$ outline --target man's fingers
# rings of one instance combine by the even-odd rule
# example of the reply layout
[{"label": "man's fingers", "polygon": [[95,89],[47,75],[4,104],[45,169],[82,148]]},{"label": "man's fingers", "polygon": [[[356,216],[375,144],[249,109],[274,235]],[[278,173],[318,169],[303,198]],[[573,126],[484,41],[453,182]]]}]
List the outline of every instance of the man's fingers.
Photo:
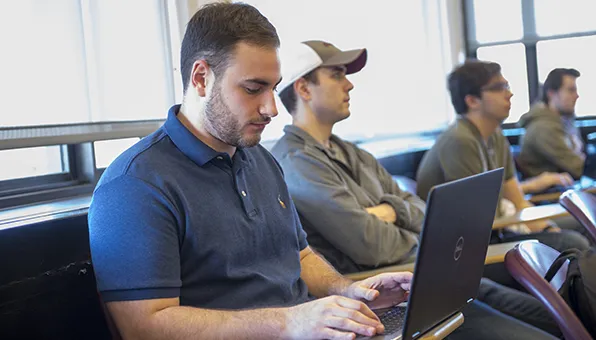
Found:
[{"label": "man's fingers", "polygon": [[370,289],[365,286],[356,286],[354,290],[354,294],[356,299],[360,299],[360,298],[364,299],[368,301],[372,301],[378,297],[379,293],[376,289]]},{"label": "man's fingers", "polygon": [[368,306],[363,303],[359,301],[347,298],[342,297],[338,297],[337,303],[339,306],[359,311],[366,316],[374,320],[380,321],[378,317]]},{"label": "man's fingers", "polygon": [[333,312],[333,315],[343,318],[347,318],[352,320],[358,323],[376,328],[382,325],[378,319],[372,319],[364,314],[358,310],[349,309],[338,306]]},{"label": "man's fingers", "polygon": [[340,330],[353,332],[359,334],[369,336],[376,334],[376,327],[374,327],[363,324],[358,323],[348,318],[337,317],[332,315],[325,320],[325,324],[330,327]]},{"label": "man's fingers", "polygon": [[355,333],[351,332],[344,332],[330,328],[326,328],[321,331],[320,337],[325,339],[340,340],[351,340],[355,339]]}]

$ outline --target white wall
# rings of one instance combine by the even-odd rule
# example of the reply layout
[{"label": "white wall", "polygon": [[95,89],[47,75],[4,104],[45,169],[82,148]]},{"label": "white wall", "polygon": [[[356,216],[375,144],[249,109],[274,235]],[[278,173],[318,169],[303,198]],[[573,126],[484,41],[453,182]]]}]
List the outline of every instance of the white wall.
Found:
[{"label": "white wall", "polygon": [[[276,27],[283,45],[290,42],[317,39],[330,41],[342,49],[366,47],[369,52],[367,65],[360,73],[349,76],[355,87],[351,94],[351,106],[352,116],[347,120],[338,124],[334,132],[347,138],[359,138],[420,131],[439,128],[454,117],[446,88],[446,75],[455,65],[463,60],[465,53],[461,0],[380,0],[366,2],[354,0],[244,0],[259,9]],[[207,0],[176,0],[179,8],[181,33],[188,18],[205,3],[214,2]],[[264,132],[263,140],[274,139],[280,136],[283,126],[290,123],[290,118],[279,102],[280,114]],[[182,11],[186,11],[186,20],[182,19]]]}]

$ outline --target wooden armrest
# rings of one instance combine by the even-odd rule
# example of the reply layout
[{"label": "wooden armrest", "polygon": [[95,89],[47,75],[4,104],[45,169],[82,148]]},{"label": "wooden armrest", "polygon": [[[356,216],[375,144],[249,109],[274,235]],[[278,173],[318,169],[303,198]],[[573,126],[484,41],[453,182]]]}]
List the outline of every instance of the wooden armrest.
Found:
[{"label": "wooden armrest", "polygon": [[533,203],[545,202],[554,201],[558,200],[561,195],[564,192],[554,192],[550,193],[540,194],[531,195],[533,194],[526,195],[526,200]]},{"label": "wooden armrest", "polygon": [[[368,271],[346,274],[345,276],[350,279],[356,281],[362,280],[382,273],[395,272],[401,272],[405,271],[414,272],[415,262],[411,262],[403,264],[384,267]],[[485,265],[503,262],[506,253],[522,241],[518,241],[516,242],[511,242],[489,245],[485,260]]]},{"label": "wooden armrest", "polygon": [[[559,192],[555,192],[542,194],[528,195],[526,195],[527,200],[530,202],[535,203],[551,201],[558,201],[559,197],[562,195],[563,191]],[[596,187],[592,186],[584,189],[582,191],[590,193],[596,193]]]},{"label": "wooden armrest", "polygon": [[504,262],[504,259],[507,252],[512,249],[521,242],[525,242],[530,241],[539,242],[536,240],[525,240],[523,241],[519,241],[502,243],[489,245],[487,252],[485,260],[485,265],[500,263]]},{"label": "wooden armrest", "polygon": [[464,315],[460,312],[455,315],[442,323],[436,326],[424,334],[420,339],[425,340],[442,340],[450,334],[456,329],[464,323]]},{"label": "wooden armrest", "polygon": [[551,219],[568,215],[568,213],[562,206],[558,204],[553,204],[531,207],[525,208],[519,211],[514,215],[497,219],[493,222],[493,230],[497,229],[501,229],[510,225],[522,223],[534,222],[537,221]]}]

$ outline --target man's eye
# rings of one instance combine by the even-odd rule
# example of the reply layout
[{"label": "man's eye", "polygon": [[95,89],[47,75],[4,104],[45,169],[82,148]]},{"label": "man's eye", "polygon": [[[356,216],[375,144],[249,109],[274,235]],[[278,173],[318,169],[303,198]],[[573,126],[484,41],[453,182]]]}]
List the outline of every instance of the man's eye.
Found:
[{"label": "man's eye", "polygon": [[245,91],[249,94],[256,94],[260,92],[260,88],[255,88],[257,89],[253,88],[245,87]]}]

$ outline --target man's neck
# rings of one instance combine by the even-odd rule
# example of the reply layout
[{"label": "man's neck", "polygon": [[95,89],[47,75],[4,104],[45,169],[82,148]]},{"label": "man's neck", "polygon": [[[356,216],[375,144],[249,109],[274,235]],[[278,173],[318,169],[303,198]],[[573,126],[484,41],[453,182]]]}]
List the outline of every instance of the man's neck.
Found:
[{"label": "man's neck", "polygon": [[181,106],[177,117],[179,120],[191,133],[205,144],[218,152],[225,152],[232,158],[236,151],[236,147],[227,144],[213,136],[212,134],[207,131],[201,118],[204,113],[204,107],[197,103],[185,102]]},{"label": "man's neck", "polygon": [[317,120],[315,114],[296,114],[293,118],[293,125],[298,127],[306,132],[317,141],[321,144],[326,147],[330,147],[329,140],[332,133],[333,124],[322,123]]},{"label": "man's neck", "polygon": [[559,116],[563,116],[562,114],[553,103],[552,100],[548,105],[548,107],[552,112],[557,114]]},{"label": "man's neck", "polygon": [[466,117],[479,131],[484,141],[488,141],[489,137],[493,134],[500,125],[499,121],[484,117],[484,116],[479,113],[467,113]]}]

